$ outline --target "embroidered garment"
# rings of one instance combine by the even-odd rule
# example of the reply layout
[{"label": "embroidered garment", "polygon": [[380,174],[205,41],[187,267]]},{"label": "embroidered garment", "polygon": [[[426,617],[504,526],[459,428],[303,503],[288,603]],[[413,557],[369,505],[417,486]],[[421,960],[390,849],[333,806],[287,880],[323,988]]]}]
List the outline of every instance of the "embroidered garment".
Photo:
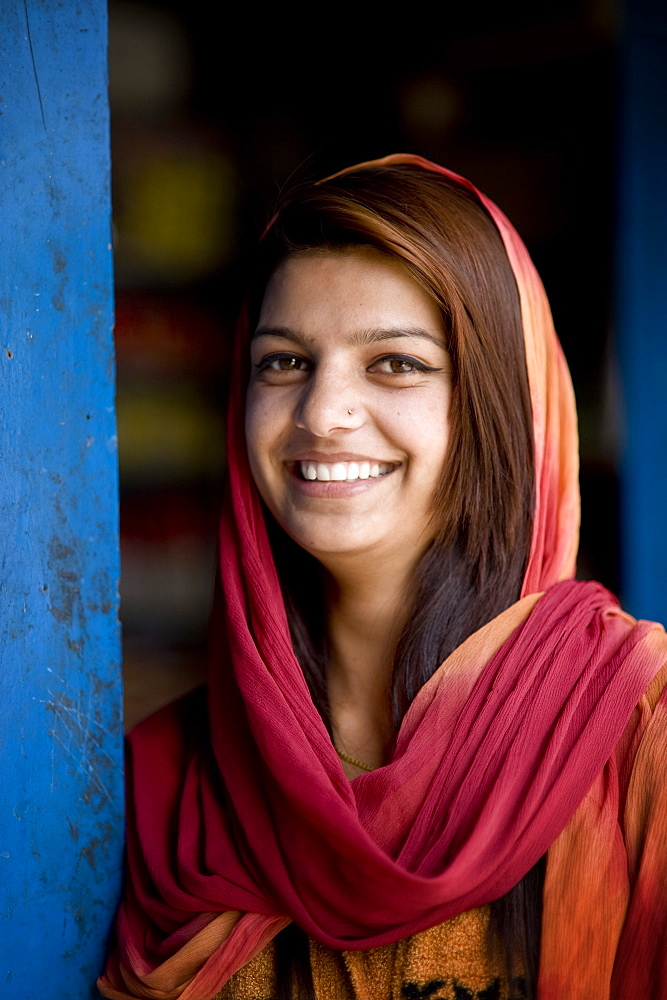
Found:
[{"label": "embroidered garment", "polygon": [[[309,941],[309,954],[313,983],[313,1000],[454,1000],[522,1000],[526,995],[525,978],[518,974],[508,983],[501,955],[488,948],[489,907],[466,912],[445,923],[393,944],[364,951],[331,951],[313,940]],[[273,942],[251,962],[236,973],[215,1000],[272,1000],[276,997],[275,952]]]},{"label": "embroidered garment", "polygon": [[[667,658],[667,645],[662,627],[629,618],[599,584],[572,582],[578,527],[576,416],[570,382],[541,283],[518,236],[498,209],[461,178],[416,157],[398,156],[381,161],[441,172],[471,190],[487,209],[501,233],[519,288],[534,425],[536,504],[532,546],[521,599],[459,646],[418,693],[404,719],[387,766],[348,782],[294,655],[259,498],[249,471],[243,432],[244,386],[239,378],[230,399],[228,487],[221,521],[220,580],[206,698],[192,695],[144,722],[130,737],[128,805],[128,879],[118,921],[118,942],[98,986],[105,997],[210,1000],[292,920],[323,948],[347,954],[392,945],[487,905],[514,886],[549,848],[539,997],[658,997],[665,981],[665,805],[663,768],[665,705],[644,695]],[[571,957],[581,961],[588,992],[575,992]],[[241,331],[237,371],[247,369],[247,331]],[[633,953],[642,955],[642,970],[635,968]]]}]

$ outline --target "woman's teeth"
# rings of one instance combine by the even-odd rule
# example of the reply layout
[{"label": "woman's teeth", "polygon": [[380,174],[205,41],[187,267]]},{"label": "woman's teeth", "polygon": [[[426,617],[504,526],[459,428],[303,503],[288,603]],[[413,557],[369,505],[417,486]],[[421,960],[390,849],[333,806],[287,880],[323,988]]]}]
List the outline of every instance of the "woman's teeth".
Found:
[{"label": "woman's teeth", "polygon": [[301,474],[304,479],[312,481],[330,481],[345,482],[360,479],[377,478],[387,474],[393,470],[394,465],[389,463],[381,463],[364,461],[360,462],[317,463],[303,460],[300,464]]}]

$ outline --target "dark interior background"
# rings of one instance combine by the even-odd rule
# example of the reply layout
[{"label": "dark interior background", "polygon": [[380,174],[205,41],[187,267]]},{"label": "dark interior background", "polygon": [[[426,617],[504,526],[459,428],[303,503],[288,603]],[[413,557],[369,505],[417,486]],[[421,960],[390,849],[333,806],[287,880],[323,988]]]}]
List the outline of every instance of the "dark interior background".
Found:
[{"label": "dark interior background", "polygon": [[122,596],[128,725],[197,682],[201,675],[215,559],[215,521],[224,457],[222,402],[231,334],[242,288],[243,257],[266,221],[277,193],[293,179],[317,178],[350,164],[396,151],[417,152],[465,174],[502,207],[522,235],[542,275],[575,383],[580,416],[583,509],[580,572],[618,590],[616,455],[621,428],[611,332],[616,92],[619,15],[611,0],[444,5],[437,10],[403,7],[400,19],[375,5],[360,3],[351,8],[208,7],[179,0],[150,4],[113,0],[109,3],[115,253],[117,286],[118,413],[121,468]]}]

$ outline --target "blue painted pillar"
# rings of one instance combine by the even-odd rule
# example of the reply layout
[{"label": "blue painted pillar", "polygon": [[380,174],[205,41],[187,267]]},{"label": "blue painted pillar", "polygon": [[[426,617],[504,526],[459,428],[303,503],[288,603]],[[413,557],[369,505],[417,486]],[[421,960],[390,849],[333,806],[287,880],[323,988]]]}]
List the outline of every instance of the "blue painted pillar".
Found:
[{"label": "blue painted pillar", "polygon": [[625,400],[626,437],[621,479],[623,599],[629,611],[638,616],[667,622],[667,40],[667,10],[663,0],[626,0],[621,55],[619,138],[617,292],[616,333]]},{"label": "blue painted pillar", "polygon": [[78,1000],[93,997],[119,890],[122,836],[121,709],[119,670],[117,484],[113,378],[108,123],[106,64],[106,5],[100,0],[3,0],[0,10],[0,622],[0,995],[7,1000]]}]

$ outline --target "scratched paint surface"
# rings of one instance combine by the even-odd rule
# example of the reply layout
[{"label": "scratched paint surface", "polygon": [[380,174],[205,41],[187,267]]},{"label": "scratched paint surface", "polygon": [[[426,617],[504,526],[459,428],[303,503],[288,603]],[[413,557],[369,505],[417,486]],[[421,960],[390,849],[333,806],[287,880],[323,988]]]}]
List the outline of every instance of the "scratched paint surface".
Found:
[{"label": "scratched paint surface", "polygon": [[113,384],[106,37],[106,8],[102,0],[3,0],[0,9],[0,612],[0,996],[12,1000],[44,997],[71,1000],[93,997],[119,890],[122,836],[121,733],[117,599],[118,566],[116,449]]}]

